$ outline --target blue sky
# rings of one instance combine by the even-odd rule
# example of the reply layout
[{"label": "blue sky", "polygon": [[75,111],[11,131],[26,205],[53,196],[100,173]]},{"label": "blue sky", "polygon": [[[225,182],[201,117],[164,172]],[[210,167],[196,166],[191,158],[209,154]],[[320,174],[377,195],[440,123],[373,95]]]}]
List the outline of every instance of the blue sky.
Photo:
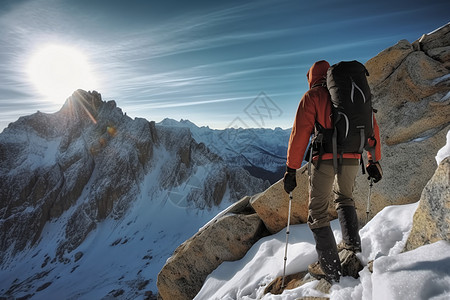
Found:
[{"label": "blue sky", "polygon": [[57,112],[71,92],[59,99],[52,99],[39,93],[27,72],[27,67],[35,53],[50,43],[75,48],[85,56],[95,80],[95,86],[86,86],[81,88],[100,91],[104,100],[116,100],[118,106],[131,117],[141,117],[159,122],[166,117],[176,119],[188,119],[200,126],[209,126],[213,128],[240,127],[291,127],[299,100],[307,89],[306,72],[315,60],[326,59],[332,64],[342,60],[358,60],[364,63],[381,51],[403,39],[413,42],[423,34],[437,29],[450,21],[450,1],[385,0],[373,1],[293,1],[273,0],[251,1],[150,1],[40,0],[1,0],[0,6],[0,130],[21,116],[40,111],[48,113]]}]

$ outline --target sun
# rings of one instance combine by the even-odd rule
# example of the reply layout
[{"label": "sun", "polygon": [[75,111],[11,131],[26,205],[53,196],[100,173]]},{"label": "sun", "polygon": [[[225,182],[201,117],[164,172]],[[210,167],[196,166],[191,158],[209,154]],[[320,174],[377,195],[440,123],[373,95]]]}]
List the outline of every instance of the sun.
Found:
[{"label": "sun", "polygon": [[63,101],[77,89],[83,89],[85,90],[96,89],[96,82],[87,60],[83,53],[73,47],[61,45],[47,45],[36,52],[31,58],[28,69],[28,74],[31,82],[42,96],[49,100],[58,102]]}]

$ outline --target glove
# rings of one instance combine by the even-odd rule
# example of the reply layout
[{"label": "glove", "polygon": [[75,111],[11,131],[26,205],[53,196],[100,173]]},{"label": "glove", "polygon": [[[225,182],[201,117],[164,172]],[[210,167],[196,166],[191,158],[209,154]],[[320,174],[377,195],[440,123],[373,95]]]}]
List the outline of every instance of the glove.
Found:
[{"label": "glove", "polygon": [[287,165],[283,180],[284,184],[284,188],[287,193],[289,193],[293,191],[297,185],[296,180],[296,169],[289,168]]},{"label": "glove", "polygon": [[382,179],[382,175],[383,173],[380,165],[379,162],[374,162],[371,160],[369,160],[369,162],[366,166],[366,170],[369,176],[368,178],[369,180],[372,178],[373,178],[373,182],[376,183]]}]

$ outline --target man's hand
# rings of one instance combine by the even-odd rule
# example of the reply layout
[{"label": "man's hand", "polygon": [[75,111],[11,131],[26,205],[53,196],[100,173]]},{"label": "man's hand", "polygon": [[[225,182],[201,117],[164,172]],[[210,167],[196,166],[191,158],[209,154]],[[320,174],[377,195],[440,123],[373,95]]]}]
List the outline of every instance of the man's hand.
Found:
[{"label": "man's hand", "polygon": [[296,170],[288,167],[287,165],[286,170],[286,174],[285,172],[284,177],[283,181],[284,183],[284,188],[287,193],[289,193],[293,191],[297,185],[296,180]]},{"label": "man's hand", "polygon": [[383,173],[380,165],[379,162],[374,162],[371,160],[370,160],[366,167],[366,170],[369,176],[368,178],[369,180],[372,178],[373,178],[373,182],[376,183],[382,179],[382,175]]}]

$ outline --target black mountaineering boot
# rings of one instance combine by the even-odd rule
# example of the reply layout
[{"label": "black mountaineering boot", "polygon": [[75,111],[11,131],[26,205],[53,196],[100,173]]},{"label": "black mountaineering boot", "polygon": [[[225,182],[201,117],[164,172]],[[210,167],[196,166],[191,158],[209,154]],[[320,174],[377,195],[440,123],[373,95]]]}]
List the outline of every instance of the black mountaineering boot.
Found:
[{"label": "black mountaineering boot", "polygon": [[354,206],[345,206],[337,208],[337,211],[342,233],[342,242],[338,244],[338,251],[345,249],[355,252],[361,252],[361,240],[359,234],[359,230],[357,214]]},{"label": "black mountaineering boot", "polygon": [[337,250],[335,239],[332,231],[330,226],[320,228],[312,229],[313,235],[316,242],[316,249],[318,256],[318,262],[312,264],[307,268],[311,276],[319,280],[323,278],[330,282],[339,282],[340,276],[342,272],[341,269],[341,265]]}]

